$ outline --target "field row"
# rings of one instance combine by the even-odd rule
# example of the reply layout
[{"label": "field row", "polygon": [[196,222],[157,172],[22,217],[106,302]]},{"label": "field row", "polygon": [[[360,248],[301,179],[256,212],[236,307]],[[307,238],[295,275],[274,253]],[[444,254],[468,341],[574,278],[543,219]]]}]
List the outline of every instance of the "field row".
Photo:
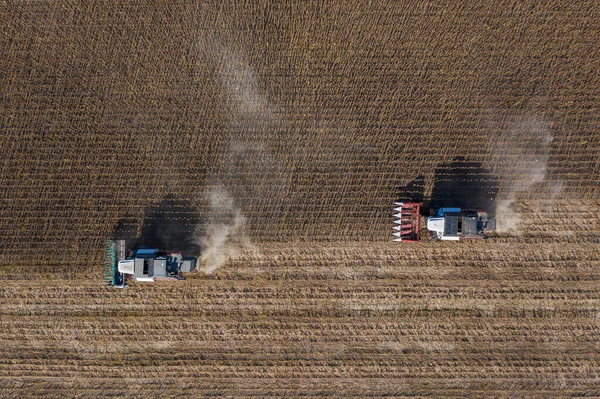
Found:
[{"label": "field row", "polygon": [[[263,373],[264,378],[231,377],[226,375],[229,370],[218,370],[208,378],[196,378],[192,375],[181,378],[165,378],[158,375],[151,377],[132,377],[125,375],[115,379],[107,379],[100,377],[78,380],[71,377],[55,378],[33,377],[16,377],[0,380],[0,387],[10,393],[6,398],[36,398],[42,391],[45,398],[63,398],[76,391],[94,397],[122,397],[125,391],[129,398],[145,398],[152,396],[175,397],[179,396],[192,397],[256,397],[257,393],[262,397],[302,397],[306,396],[364,398],[366,392],[373,397],[426,399],[432,396],[443,398],[460,398],[470,396],[486,397],[491,396],[501,397],[508,394],[530,397],[532,392],[544,398],[585,395],[595,397],[597,392],[594,388],[594,378],[582,377],[574,381],[563,377],[561,373],[558,378],[500,378],[492,380],[488,378],[474,379],[452,377],[446,378],[425,378],[421,376],[408,378],[379,378],[367,376],[359,379],[338,373],[326,374],[316,374],[310,378],[293,378],[284,374]],[[98,371],[99,376],[111,372],[110,367]]]},{"label": "field row", "polygon": [[[72,262],[90,258],[89,252],[82,254],[81,249],[86,248],[99,256],[105,238],[110,236],[112,228],[106,226],[106,220],[116,220],[130,209],[130,214],[137,215],[137,223],[141,224],[142,218],[137,203],[124,204],[100,210],[104,201],[96,200],[89,204],[97,210],[81,214],[82,207],[73,207],[54,205],[46,199],[38,203],[48,210],[41,216],[32,210],[20,208],[21,200],[3,208],[7,212],[12,212],[13,216],[0,218],[7,226],[3,231],[6,236],[1,245],[4,259],[10,259],[14,262],[35,257],[40,265],[62,253],[62,259]],[[260,204],[242,206],[243,211],[248,219],[246,235],[261,242],[278,240],[292,242],[300,238],[307,239],[342,241],[387,241],[391,238],[392,224],[391,208],[382,199],[370,204],[366,198],[354,201],[341,195],[337,198],[328,200],[325,206],[320,201],[325,199],[313,198],[301,204],[283,204],[274,210],[271,198]],[[600,235],[600,220],[597,216],[600,211],[599,201],[584,201],[548,200],[544,201],[518,200],[512,209],[497,209],[498,220],[512,220],[511,224],[516,230],[496,234],[492,236],[496,242],[555,243],[559,245],[582,243],[598,243]],[[168,211],[161,210],[153,217],[167,228],[174,223],[182,233],[191,239],[200,240],[202,223],[198,218],[206,217],[207,211],[201,207],[196,215],[190,213],[191,205],[182,213],[175,209]],[[149,214],[146,223],[150,223],[155,219]],[[90,222],[90,215],[95,215],[95,222]],[[218,219],[220,213],[216,212],[212,215]],[[295,195],[288,191],[292,199]]]}]

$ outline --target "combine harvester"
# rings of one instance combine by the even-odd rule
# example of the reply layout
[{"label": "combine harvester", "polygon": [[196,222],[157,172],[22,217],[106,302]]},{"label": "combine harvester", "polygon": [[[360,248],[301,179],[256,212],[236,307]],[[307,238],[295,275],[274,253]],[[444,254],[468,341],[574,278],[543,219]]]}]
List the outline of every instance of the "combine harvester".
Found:
[{"label": "combine harvester", "polygon": [[430,239],[450,240],[471,239],[481,239],[486,237],[486,232],[496,230],[496,219],[489,216],[487,212],[479,210],[468,210],[455,207],[443,207],[431,208],[431,215],[423,218],[420,214],[421,205],[417,203],[405,202],[394,202],[394,223],[393,242],[418,241],[421,234],[421,224],[425,225]]},{"label": "combine harvester", "polygon": [[107,285],[119,288],[126,288],[128,280],[138,281],[153,282],[159,280],[184,280],[182,273],[190,272],[196,269],[197,258],[191,257],[183,257],[182,253],[178,251],[163,251],[143,247],[132,249],[126,252],[125,244],[125,240],[109,240],[106,244],[105,271],[105,281]]}]

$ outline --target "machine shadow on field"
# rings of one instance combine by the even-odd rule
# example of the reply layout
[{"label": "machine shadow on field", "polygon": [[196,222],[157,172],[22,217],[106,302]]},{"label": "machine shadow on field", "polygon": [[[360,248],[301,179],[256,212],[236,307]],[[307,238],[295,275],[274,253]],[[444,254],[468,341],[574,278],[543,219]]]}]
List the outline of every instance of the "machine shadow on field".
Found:
[{"label": "machine shadow on field", "polygon": [[125,240],[127,249],[129,248],[136,242],[137,238],[140,228],[139,220],[135,216],[128,214],[123,218],[117,221],[113,228],[112,239],[117,240]]},{"label": "machine shadow on field", "polygon": [[398,197],[399,201],[422,203],[421,214],[428,215],[431,207],[458,207],[466,209],[482,210],[493,216],[496,211],[496,197],[499,187],[498,178],[494,175],[479,162],[469,161],[462,157],[457,157],[451,162],[439,165],[435,169],[433,180],[433,186],[430,197],[425,196],[425,178],[421,175],[399,189]]},{"label": "machine shadow on field", "polygon": [[436,168],[434,175],[434,182],[431,197],[431,206],[441,207],[452,206],[468,209],[482,210],[493,216],[496,211],[496,197],[499,187],[498,178],[487,169],[483,167],[480,162],[468,161],[463,157],[456,157],[452,162],[440,165]]},{"label": "machine shadow on field", "polygon": [[182,250],[186,255],[197,256],[201,253],[199,237],[203,236],[204,226],[206,221],[189,201],[178,198],[173,195],[168,195],[162,201],[147,206],[144,210],[144,218],[140,226],[139,220],[131,216],[127,216],[116,223],[113,230],[114,239],[125,239],[127,247],[140,246],[156,248],[163,250]]},{"label": "machine shadow on field", "polygon": [[399,201],[404,202],[414,202],[423,203],[425,196],[424,197],[425,189],[425,180],[423,175],[419,175],[419,176],[407,184],[406,186],[400,187],[398,197]]}]

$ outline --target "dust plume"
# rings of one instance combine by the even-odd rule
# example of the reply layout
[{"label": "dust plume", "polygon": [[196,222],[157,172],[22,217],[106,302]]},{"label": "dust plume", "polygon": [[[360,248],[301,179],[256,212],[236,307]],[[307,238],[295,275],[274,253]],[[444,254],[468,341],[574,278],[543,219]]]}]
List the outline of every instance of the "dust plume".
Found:
[{"label": "dust plume", "polygon": [[497,231],[501,232],[505,232],[512,231],[517,232],[520,219],[519,213],[514,195],[512,198],[505,200],[501,200],[497,201],[496,207]]},{"label": "dust plume", "polygon": [[252,210],[260,209],[267,205],[280,209],[288,197],[289,187],[285,161],[278,150],[281,146],[282,137],[277,134],[269,135],[255,134],[264,131],[280,131],[282,123],[278,116],[277,108],[269,101],[262,85],[261,76],[243,55],[245,52],[230,46],[216,38],[203,38],[215,67],[214,80],[218,82],[227,98],[227,112],[230,117],[227,127],[221,136],[219,168],[211,180],[213,188],[206,193],[206,200],[208,204],[207,222],[203,227],[201,243],[201,270],[210,274],[230,259],[237,257],[244,251],[249,250],[256,251],[245,231],[250,222],[255,226],[260,224],[260,219],[247,219],[242,209],[249,210],[248,218],[253,218]]},{"label": "dust plume", "polygon": [[246,219],[240,208],[235,205],[233,197],[223,187],[217,187],[207,192],[207,198],[209,205],[207,221],[204,227],[204,234],[201,240],[201,271],[210,274],[230,259],[239,255],[242,250],[252,248],[250,241],[245,235],[244,231],[246,223]]},{"label": "dust plume", "polygon": [[[218,78],[229,99],[230,113],[232,117],[228,140],[229,146],[224,148],[222,157],[224,168],[220,171],[223,181],[230,181],[233,175],[242,183],[229,188],[234,198],[249,197],[247,193],[254,194],[263,201],[267,201],[276,208],[280,208],[289,196],[289,175],[286,171],[286,163],[280,152],[282,136],[280,134],[283,123],[278,116],[277,107],[269,101],[260,84],[259,75],[244,57],[225,47],[219,45],[221,57],[219,63]],[[249,133],[266,130],[276,132],[270,135],[254,135]],[[261,171],[259,175],[255,173],[257,169]],[[244,202],[243,206],[251,205]]]},{"label": "dust plume", "polygon": [[221,84],[225,89],[230,101],[231,112],[235,114],[237,120],[241,119],[245,117],[260,116],[260,119],[269,121],[274,118],[273,108],[259,88],[259,82],[257,74],[253,68],[240,56],[226,48],[221,47],[221,58],[219,61],[219,67],[218,76]]},{"label": "dust plume", "polygon": [[541,187],[546,177],[550,146],[553,140],[548,121],[536,118],[515,118],[510,120],[503,132],[494,142],[491,149],[493,155],[496,159],[498,169],[504,168],[504,173],[501,173],[503,183],[501,191],[501,196],[496,205],[497,231],[502,232],[518,232],[520,220],[519,203],[519,197],[528,194]]}]

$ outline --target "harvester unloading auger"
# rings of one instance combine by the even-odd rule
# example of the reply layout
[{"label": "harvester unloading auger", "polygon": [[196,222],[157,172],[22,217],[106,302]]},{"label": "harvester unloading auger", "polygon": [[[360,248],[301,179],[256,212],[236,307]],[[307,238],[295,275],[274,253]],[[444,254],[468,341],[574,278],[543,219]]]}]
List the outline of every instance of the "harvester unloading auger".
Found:
[{"label": "harvester unloading auger", "polygon": [[424,225],[430,239],[450,240],[471,239],[478,239],[485,238],[487,232],[496,230],[496,219],[489,216],[487,212],[480,210],[463,209],[456,207],[432,207],[429,216],[421,216],[421,204],[412,202],[394,202],[394,221],[393,242],[419,241],[421,233],[421,225]]}]

